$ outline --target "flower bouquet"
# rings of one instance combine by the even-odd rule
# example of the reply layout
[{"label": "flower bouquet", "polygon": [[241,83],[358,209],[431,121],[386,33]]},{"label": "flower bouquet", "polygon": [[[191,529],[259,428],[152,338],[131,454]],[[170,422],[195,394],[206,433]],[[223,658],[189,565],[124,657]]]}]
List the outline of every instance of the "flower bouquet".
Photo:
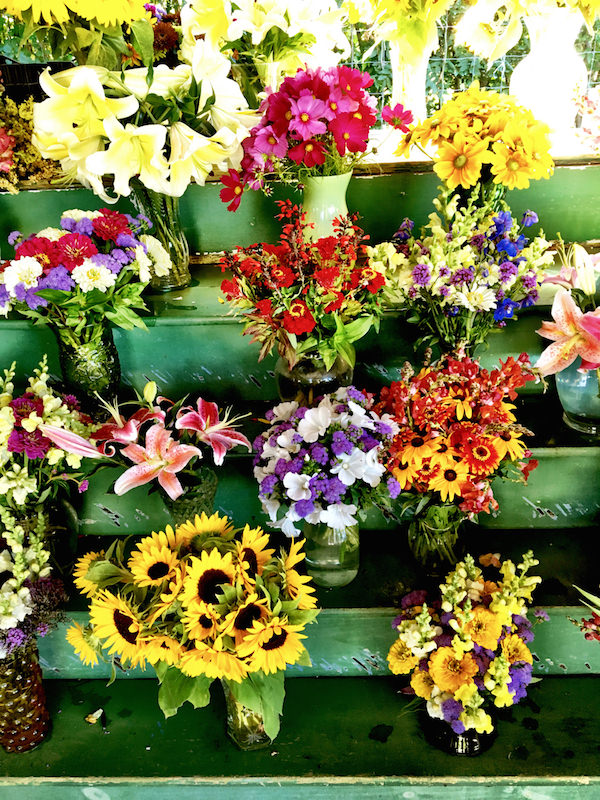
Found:
[{"label": "flower bouquet", "polygon": [[588,619],[577,620],[569,618],[584,634],[585,639],[589,641],[600,641],[600,597],[592,594],[578,587],[576,587],[583,597],[583,603],[592,613]]},{"label": "flower bouquet", "polygon": [[[532,678],[533,656],[527,645],[533,640],[532,625],[526,615],[533,591],[542,578],[527,574],[538,562],[529,550],[517,566],[509,559],[501,563],[496,553],[479,558],[486,571],[476,565],[472,556],[467,555],[446,578],[440,586],[440,594],[430,598],[425,591],[415,591],[403,597],[401,614],[392,622],[399,636],[388,652],[389,669],[396,675],[411,675],[410,686],[415,695],[427,701],[423,727],[429,742],[456,755],[477,755],[491,744],[494,727],[493,710],[517,704],[525,698]],[[541,610],[536,616],[548,618]]]},{"label": "flower bouquet", "polygon": [[116,393],[120,377],[119,362],[109,323],[128,329],[146,326],[137,311],[147,309],[141,295],[153,274],[165,275],[169,270],[169,257],[156,238],[142,233],[147,227],[144,217],[135,218],[107,209],[96,211],[69,210],[63,213],[59,228],[47,228],[26,238],[16,230],[8,239],[15,247],[15,258],[0,265],[0,313],[7,314],[12,308],[39,324],[48,324],[57,339],[60,363],[66,388],[91,397],[96,392],[110,396]]},{"label": "flower bouquet", "polygon": [[263,359],[276,345],[280,358],[277,372],[282,399],[294,399],[303,385],[312,385],[313,394],[322,394],[337,379],[336,387],[351,381],[355,358],[353,343],[364,336],[372,326],[377,330],[382,313],[380,299],[385,280],[384,274],[371,266],[360,266],[356,260],[363,251],[363,231],[349,219],[340,220],[333,235],[309,242],[305,237],[306,223],[298,207],[288,202],[279,202],[280,212],[277,218],[285,222],[278,245],[262,243],[228,253],[221,259],[221,268],[232,270],[233,278],[222,281],[221,288],[235,312],[244,318],[244,332],[261,345],[259,360]]},{"label": "flower bouquet", "polygon": [[463,208],[458,208],[459,196],[446,189],[434,200],[435,210],[418,238],[412,234],[413,222],[406,218],[391,241],[367,248],[370,266],[385,273],[387,281],[385,294],[390,303],[399,308],[408,321],[417,325],[419,332],[428,331],[418,340],[431,344],[439,344],[442,349],[471,348],[486,341],[491,330],[505,326],[518,310],[531,306],[538,299],[538,290],[547,266],[552,263],[552,254],[548,252],[549,244],[542,235],[527,239],[522,230],[539,221],[532,210],[525,213],[519,225],[504,203],[496,213],[488,201],[479,206],[472,197]]},{"label": "flower bouquet", "polygon": [[198,445],[209,445],[215,465],[221,466],[228,450],[238,445],[246,446],[250,450],[252,446],[245,436],[235,429],[238,418],[230,418],[228,411],[220,421],[218,406],[199,397],[194,405],[185,405],[187,397],[175,403],[164,396],[157,397],[156,385],[150,381],[146,386],[134,412],[125,418],[118,405],[103,404],[111,416],[85,438],[51,425],[43,426],[44,435],[65,451],[87,458],[105,460],[106,465],[115,464],[126,468],[113,485],[115,494],[121,495],[136,487],[157,481],[157,487],[169,509],[176,524],[202,511],[212,512],[217,485],[217,477],[211,469],[198,465],[204,454]]},{"label": "flower bouquet", "polygon": [[400,428],[388,450],[387,465],[400,490],[399,501],[402,514],[412,513],[408,534],[410,547],[417,560],[434,572],[457,561],[454,551],[461,522],[475,518],[481,512],[490,513],[498,508],[492,489],[492,480],[497,477],[526,482],[528,475],[537,465],[521,438],[530,431],[517,423],[512,402],[516,397],[516,390],[534,378],[527,355],[523,352],[516,361],[511,357],[491,371],[482,368],[477,361],[467,356],[446,356],[432,366],[425,366],[415,375],[409,364],[405,366],[403,379],[383,388],[375,411],[390,414]]},{"label": "flower bouquet", "polygon": [[[483,200],[497,202],[507,189],[528,188],[530,180],[551,177],[554,164],[549,152],[550,144],[547,126],[537,121],[529,110],[517,104],[512,96],[482,89],[476,83],[467,90],[456,94],[439,109],[421,123],[413,127],[404,137],[397,151],[397,155],[406,155],[415,144],[429,157],[428,144],[435,148],[434,170],[449,189],[460,187],[478,192]],[[462,198],[465,203],[468,195]]]},{"label": "flower bouquet", "polygon": [[90,626],[73,625],[66,636],[84,662],[96,665],[99,655],[122,666],[153,665],[160,683],[158,702],[166,717],[172,716],[186,700],[197,708],[209,704],[209,685],[217,678],[221,680],[226,694],[229,734],[244,750],[265,746],[278,734],[284,695],[284,673],[288,664],[311,664],[302,640],[304,627],[318,615],[309,580],[295,569],[304,557],[298,542],[276,555],[262,529],[246,527],[236,531],[227,517],[201,515],[176,528],[150,534],[131,549],[121,540],[112,545],[107,553],[88,552],[75,567],[75,584],[90,599]]},{"label": "flower bouquet", "polygon": [[339,586],[349,583],[357,574],[359,559],[358,516],[363,516],[373,504],[385,509],[401,489],[395,479],[384,480],[389,446],[399,427],[386,413],[381,416],[373,411],[373,397],[350,386],[321,398],[316,406],[308,408],[295,402],[282,403],[266,414],[270,427],[254,441],[254,475],[259,485],[259,497],[272,527],[279,528],[289,537],[301,533],[296,524],[304,520],[308,570],[318,585]]}]

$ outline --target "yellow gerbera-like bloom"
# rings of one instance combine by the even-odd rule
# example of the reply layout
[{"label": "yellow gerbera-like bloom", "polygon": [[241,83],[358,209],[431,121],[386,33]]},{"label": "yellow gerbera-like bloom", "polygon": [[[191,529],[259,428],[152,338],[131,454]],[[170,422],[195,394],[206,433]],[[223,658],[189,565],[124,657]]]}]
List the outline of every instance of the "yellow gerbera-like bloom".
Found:
[{"label": "yellow gerbera-like bloom", "polygon": [[182,673],[191,677],[205,675],[210,678],[223,678],[240,682],[248,675],[248,668],[246,663],[236,656],[223,648],[221,639],[217,639],[212,647],[203,641],[196,641],[194,648],[187,651],[182,657],[178,666]]},{"label": "yellow gerbera-like bloom", "polygon": [[72,10],[76,8],[77,0],[8,0],[2,4],[8,13],[21,19],[30,14],[33,22],[37,23],[41,20],[50,25],[56,23],[63,23],[68,21],[72,15]]},{"label": "yellow gerbera-like bloom", "polygon": [[468,470],[467,465],[463,462],[456,462],[445,469],[441,469],[430,479],[428,488],[439,492],[441,497],[444,502],[449,498],[451,503],[456,495],[460,496],[468,480]]},{"label": "yellow gerbera-like bloom", "polygon": [[253,585],[257,576],[262,575],[264,567],[271,559],[275,551],[274,549],[266,549],[269,542],[269,536],[259,527],[251,529],[247,524],[243,531],[241,541],[237,543],[237,574],[249,591]]},{"label": "yellow gerbera-like bloom", "polygon": [[105,554],[103,550],[98,552],[89,552],[76,561],[73,572],[74,584],[79,591],[88,598],[93,597],[98,591],[98,587],[96,583],[86,578],[86,576],[91,566],[99,561],[104,560]]},{"label": "yellow gerbera-like bloom", "polygon": [[483,606],[477,606],[473,611],[473,617],[465,626],[465,631],[476,644],[490,650],[495,650],[502,632],[502,626],[500,618],[493,612]]},{"label": "yellow gerbera-like bloom", "polygon": [[473,682],[473,678],[478,672],[478,667],[470,653],[465,653],[461,658],[457,658],[454,649],[450,647],[441,647],[431,655],[429,663],[429,672],[436,685],[440,690],[454,694],[460,687]]},{"label": "yellow gerbera-like bloom", "polygon": [[285,669],[287,664],[295,664],[305,649],[300,640],[307,637],[299,632],[303,629],[303,625],[291,625],[286,616],[280,617],[276,616],[267,621],[259,620],[255,621],[238,649],[238,653],[240,657],[249,659],[249,672],[262,671],[269,674]]},{"label": "yellow gerbera-like bloom", "polygon": [[78,623],[74,622],[66,631],[66,638],[73,648],[85,666],[95,666],[98,662],[98,655],[95,649],[88,640],[90,634]]},{"label": "yellow gerbera-like bloom", "polygon": [[390,670],[394,674],[407,674],[418,664],[419,660],[416,656],[414,656],[409,648],[403,640],[398,639],[391,647],[388,653],[387,658]]},{"label": "yellow gerbera-like bloom", "polygon": [[534,167],[531,158],[518,149],[514,149],[501,142],[496,142],[492,145],[491,166],[491,171],[494,176],[494,183],[501,183],[509,189],[523,189],[528,187],[530,179],[534,178]]},{"label": "yellow gerbera-like bloom", "polygon": [[430,458],[429,462],[432,467],[438,467],[445,469],[456,463],[455,457],[459,457],[458,451],[454,448],[443,438],[436,438],[437,448]]},{"label": "yellow gerbera-like bloom", "polygon": [[494,436],[493,441],[494,446],[502,459],[508,454],[512,460],[517,460],[523,457],[526,447],[521,440],[522,432],[511,430],[504,430]]},{"label": "yellow gerbera-like bloom", "polygon": [[478,140],[469,140],[463,133],[459,132],[455,136],[452,142],[444,142],[440,144],[434,166],[434,170],[451,190],[460,185],[467,189],[472,186],[479,180],[483,163],[488,160],[488,139]]},{"label": "yellow gerbera-like bloom", "polygon": [[501,643],[502,655],[504,655],[510,664],[521,661],[531,664],[533,663],[533,657],[531,651],[517,634],[509,634]]},{"label": "yellow gerbera-like bloom", "polygon": [[267,619],[270,615],[266,605],[266,599],[259,600],[257,593],[251,593],[241,605],[231,611],[225,618],[222,629],[223,633],[235,637],[236,649],[240,645],[255,621]]},{"label": "yellow gerbera-like bloom", "polygon": [[145,641],[145,655],[148,662],[153,665],[159,662],[163,662],[172,665],[178,664],[183,654],[184,650],[180,642],[173,638],[165,635],[157,635]]},{"label": "yellow gerbera-like bloom", "polygon": [[142,542],[138,546],[133,552],[128,562],[128,567],[134,578],[135,584],[141,587],[148,586],[162,586],[166,580],[174,578],[179,561],[176,554],[168,547],[155,545],[146,539],[147,544]]},{"label": "yellow gerbera-like bloom", "polygon": [[203,640],[207,638],[216,636],[218,632],[220,617],[216,612],[213,605],[202,602],[195,602],[186,608],[182,621],[185,630],[190,638],[198,640]]},{"label": "yellow gerbera-like bloom", "polygon": [[422,670],[415,670],[412,675],[410,684],[417,696],[429,701],[435,684],[428,671]]},{"label": "yellow gerbera-like bloom", "polygon": [[192,541],[195,536],[206,534],[223,537],[225,539],[230,539],[235,529],[233,525],[227,516],[221,516],[217,511],[209,517],[204,511],[200,515],[196,515],[193,521],[188,521],[178,526],[176,532],[180,540],[188,544]]},{"label": "yellow gerbera-like bloom", "polygon": [[129,662],[132,666],[143,665],[145,661],[145,646],[141,638],[143,624],[136,611],[130,607],[126,600],[107,591],[100,591],[92,600],[90,607],[90,619],[94,633],[97,637],[104,640],[104,646],[109,648],[109,655],[116,654],[123,662]]},{"label": "yellow gerbera-like bloom", "polygon": [[194,602],[217,603],[221,594],[220,587],[224,584],[233,585],[235,578],[235,568],[231,552],[221,555],[217,549],[213,548],[210,552],[203,551],[200,557],[191,557],[188,566],[187,573],[184,579],[181,601],[184,605],[188,606]]}]

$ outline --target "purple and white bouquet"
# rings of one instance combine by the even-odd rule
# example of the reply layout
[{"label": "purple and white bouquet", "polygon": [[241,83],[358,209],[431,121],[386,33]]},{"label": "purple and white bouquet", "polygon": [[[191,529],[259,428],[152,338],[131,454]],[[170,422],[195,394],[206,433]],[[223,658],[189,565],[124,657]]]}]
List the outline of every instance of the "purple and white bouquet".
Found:
[{"label": "purple and white bouquet", "polygon": [[399,430],[389,413],[380,416],[371,410],[374,404],[372,396],[351,386],[340,388],[333,394],[323,396],[316,406],[308,408],[294,401],[281,403],[266,414],[272,426],[254,441],[254,475],[259,484],[259,497],[273,527],[279,528],[288,536],[296,536],[301,532],[295,525],[303,520],[311,524],[323,523],[334,529],[346,528],[357,523],[356,515],[363,515],[371,504],[386,510],[400,491],[400,485],[392,476],[384,480],[388,445]]}]

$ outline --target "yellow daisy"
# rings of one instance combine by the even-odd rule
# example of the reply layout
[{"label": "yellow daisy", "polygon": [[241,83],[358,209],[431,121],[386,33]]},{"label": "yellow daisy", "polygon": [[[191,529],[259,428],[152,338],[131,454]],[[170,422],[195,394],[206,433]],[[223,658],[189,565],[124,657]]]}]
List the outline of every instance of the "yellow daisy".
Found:
[{"label": "yellow daisy", "polygon": [[291,625],[286,616],[280,617],[276,616],[267,621],[259,620],[255,621],[238,649],[238,653],[240,657],[249,659],[249,672],[262,671],[269,674],[285,669],[287,664],[295,664],[305,649],[300,640],[307,637],[299,632],[303,629],[303,625]]},{"label": "yellow daisy", "polygon": [[148,626],[152,626],[158,618],[171,609],[173,605],[178,599],[183,587],[184,572],[181,565],[175,569],[173,577],[171,578],[165,591],[160,594],[158,599],[155,599],[152,604],[147,610],[148,615],[146,621]]},{"label": "yellow daisy", "polygon": [[478,672],[478,667],[470,653],[465,653],[461,658],[457,658],[454,649],[450,647],[441,647],[432,654],[429,663],[429,672],[435,684],[440,690],[453,694],[462,686],[472,683],[474,677]]},{"label": "yellow daisy", "polygon": [[92,634],[75,621],[66,631],[66,638],[73,648],[85,666],[95,666],[98,662],[98,655],[96,649],[92,646],[88,640]]},{"label": "yellow daisy", "polygon": [[302,539],[297,541],[292,540],[289,552],[284,551],[282,581],[282,588],[287,594],[289,598],[297,603],[298,609],[303,610],[313,609],[317,607],[317,602],[314,596],[315,590],[313,586],[309,585],[311,581],[310,576],[300,574],[295,568],[305,557],[305,553],[302,551],[303,543]]},{"label": "yellow daisy", "polygon": [[531,158],[519,149],[513,149],[501,142],[496,142],[492,145],[491,168],[495,183],[501,183],[509,189],[523,189],[529,186],[530,179],[534,178],[534,169]]},{"label": "yellow daisy", "polygon": [[98,585],[86,577],[89,570],[92,565],[99,561],[103,561],[105,556],[104,550],[97,552],[89,552],[76,561],[73,571],[74,584],[77,589],[88,598],[93,597],[98,591]]},{"label": "yellow daisy", "polygon": [[509,634],[501,643],[501,647],[502,653],[506,658],[510,664],[521,661],[531,664],[533,663],[533,657],[531,651],[517,634]]},{"label": "yellow daisy", "polygon": [[213,605],[203,602],[194,602],[186,608],[182,620],[183,626],[188,635],[192,639],[203,640],[209,637],[213,637],[217,635],[219,628],[220,616],[215,610]]},{"label": "yellow daisy", "polygon": [[424,460],[430,457],[437,450],[437,440],[427,436],[422,436],[419,434],[415,434],[408,439],[401,452],[401,460],[409,465],[418,469],[422,464]]},{"label": "yellow daisy", "polygon": [[186,575],[183,584],[182,603],[188,606],[194,602],[217,603],[221,594],[220,587],[224,584],[233,585],[235,578],[235,568],[231,552],[221,555],[215,547],[209,552],[203,550],[199,558],[194,556],[190,558]]},{"label": "yellow daisy", "polygon": [[150,536],[144,537],[138,544],[138,548],[145,547],[149,547],[152,545],[159,547],[166,547],[177,553],[182,545],[187,544],[185,537],[179,536],[177,531],[174,530],[172,526],[168,525],[164,531],[152,532]]},{"label": "yellow daisy", "polygon": [[90,619],[94,634],[100,639],[104,640],[104,646],[108,648],[109,655],[116,654],[123,662],[128,662],[133,666],[139,664],[143,665],[145,661],[145,647],[141,637],[143,625],[136,611],[122,598],[105,591],[101,591],[93,597],[90,607]]},{"label": "yellow daisy", "polygon": [[76,4],[71,0],[9,0],[6,4],[6,10],[12,15],[16,16],[23,20],[23,12],[30,12],[32,17],[33,22],[38,23],[40,19],[50,25],[56,22],[61,23],[67,22],[70,18],[72,11],[76,9]]},{"label": "yellow daisy", "polygon": [[452,466],[456,461],[459,456],[458,451],[449,444],[445,439],[437,438],[437,449],[430,457],[429,462],[432,467],[438,467],[445,469]]},{"label": "yellow daisy", "polygon": [[145,16],[145,10],[143,0],[102,0],[102,2],[79,2],[77,6],[77,14],[90,21],[95,21],[100,25],[108,28],[128,24],[133,21],[141,19]]},{"label": "yellow daisy", "polygon": [[456,462],[445,469],[440,469],[438,473],[433,476],[429,482],[428,488],[439,492],[442,500],[445,502],[449,497],[451,503],[456,495],[460,496],[468,481],[468,470],[466,465],[462,462]]},{"label": "yellow daisy", "polygon": [[392,673],[397,675],[409,673],[418,663],[418,658],[414,656],[409,648],[403,640],[397,639],[388,652],[387,658],[390,670]]},{"label": "yellow daisy", "polygon": [[517,460],[523,457],[523,454],[527,448],[521,440],[522,433],[511,429],[507,429],[494,434],[493,443],[502,460],[508,454],[512,460]]},{"label": "yellow daisy", "polygon": [[149,537],[138,545],[137,549],[133,551],[128,563],[128,567],[132,574],[136,585],[141,587],[148,586],[161,586],[168,580],[174,577],[179,561],[176,554],[168,547],[154,544]]},{"label": "yellow daisy", "polygon": [[447,185],[451,190],[460,185],[467,189],[472,186],[479,180],[483,163],[488,160],[488,139],[469,140],[463,133],[459,132],[455,136],[452,142],[443,142],[439,147],[434,166],[434,171]]},{"label": "yellow daisy", "polygon": [[274,549],[266,549],[269,542],[269,536],[259,527],[252,529],[247,524],[243,531],[241,541],[237,542],[237,568],[238,578],[242,580],[247,589],[250,590],[255,581],[256,576],[262,575],[264,567],[271,559],[275,551]]}]

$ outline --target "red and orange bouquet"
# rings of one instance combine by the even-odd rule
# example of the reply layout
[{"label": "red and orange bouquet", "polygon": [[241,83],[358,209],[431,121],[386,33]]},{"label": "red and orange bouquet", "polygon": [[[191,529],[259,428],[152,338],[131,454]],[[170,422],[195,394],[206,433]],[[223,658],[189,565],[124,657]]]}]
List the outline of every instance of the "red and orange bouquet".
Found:
[{"label": "red and orange bouquet", "polygon": [[235,312],[244,317],[244,332],[261,345],[259,361],[269,354],[276,344],[280,356],[286,359],[291,369],[302,355],[319,355],[328,370],[339,357],[353,367],[355,359],[353,342],[363,337],[373,325],[377,330],[382,313],[381,294],[386,282],[384,274],[373,267],[359,264],[358,259],[364,252],[365,236],[352,217],[336,220],[334,235],[310,241],[304,235],[307,226],[298,206],[288,201],[280,201],[278,219],[284,222],[279,244],[260,243],[228,253],[221,260],[222,271],[230,269],[234,276],[223,281],[221,288]]}]

